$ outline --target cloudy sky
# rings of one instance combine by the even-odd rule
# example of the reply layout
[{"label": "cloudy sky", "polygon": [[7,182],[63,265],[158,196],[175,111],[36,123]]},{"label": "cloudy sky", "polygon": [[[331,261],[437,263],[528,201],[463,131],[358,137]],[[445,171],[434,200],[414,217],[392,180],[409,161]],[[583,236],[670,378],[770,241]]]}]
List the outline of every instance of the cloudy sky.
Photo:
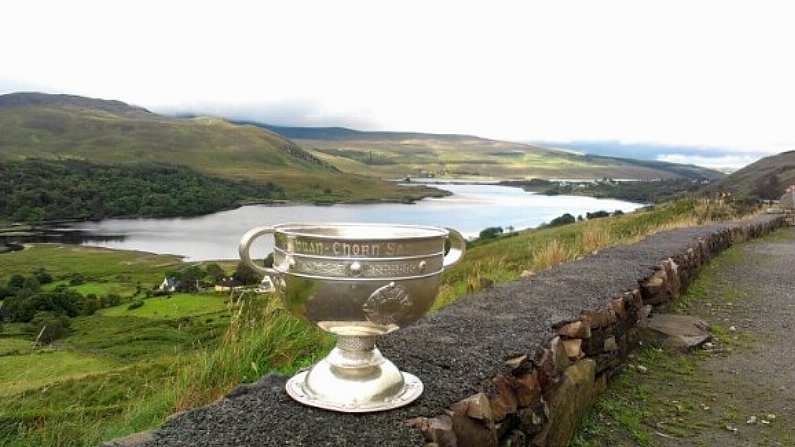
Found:
[{"label": "cloudy sky", "polygon": [[578,1],[518,2],[410,1],[380,2],[316,1],[67,1],[5,0],[0,7],[0,91],[37,90],[119,99],[162,112],[202,112],[288,125],[344,125],[358,128],[466,133],[511,140],[568,142],[609,140],[625,144],[696,147],[687,153],[675,150],[655,153],[653,157],[681,161],[749,160],[762,154],[795,149],[795,127],[790,120],[795,103],[795,58],[791,57],[795,33],[791,3],[758,1]]}]

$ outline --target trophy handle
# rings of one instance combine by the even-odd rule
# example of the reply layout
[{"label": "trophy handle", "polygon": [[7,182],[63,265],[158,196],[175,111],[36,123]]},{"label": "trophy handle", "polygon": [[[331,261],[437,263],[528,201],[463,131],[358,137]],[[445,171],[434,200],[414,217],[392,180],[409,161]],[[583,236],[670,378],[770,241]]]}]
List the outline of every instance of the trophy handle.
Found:
[{"label": "trophy handle", "polygon": [[275,269],[256,264],[251,258],[250,253],[250,247],[254,240],[261,236],[274,233],[274,228],[270,226],[265,226],[261,227],[253,228],[243,235],[239,244],[239,254],[242,261],[247,265],[259,273],[267,275],[275,279],[279,277],[279,272]]},{"label": "trophy handle", "polygon": [[443,261],[443,267],[446,269],[458,263],[463,256],[466,250],[466,240],[459,232],[450,228],[446,228],[449,232],[448,238],[451,244],[450,249]]}]

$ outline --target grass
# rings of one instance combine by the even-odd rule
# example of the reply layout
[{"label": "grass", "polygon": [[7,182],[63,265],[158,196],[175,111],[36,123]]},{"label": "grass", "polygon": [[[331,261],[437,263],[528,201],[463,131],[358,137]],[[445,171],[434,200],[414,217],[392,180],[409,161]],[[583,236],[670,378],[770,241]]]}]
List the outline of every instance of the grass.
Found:
[{"label": "grass", "polygon": [[0,370],[0,396],[7,397],[29,389],[39,388],[57,381],[66,380],[94,373],[107,371],[117,366],[114,362],[97,356],[67,351],[51,350],[45,350],[23,355],[14,355],[2,357],[3,366]]},{"label": "grass", "polygon": [[699,406],[704,396],[693,395],[691,391],[682,390],[681,394],[672,399],[668,396],[661,398],[658,390],[662,387],[667,389],[683,381],[701,380],[696,376],[697,369],[695,357],[678,356],[652,347],[646,347],[637,352],[633,364],[647,366],[651,372],[644,375],[636,369],[629,369],[612,381],[606,394],[599,399],[593,408],[581,423],[579,429],[570,445],[574,447],[594,447],[606,445],[637,445],[645,447],[653,445],[655,431],[661,431],[669,435],[680,436],[697,428],[691,424],[689,416],[700,410]]},{"label": "grass", "polygon": [[99,281],[124,284],[133,288],[139,283],[146,285],[154,284],[162,280],[164,271],[183,265],[180,257],[169,255],[157,255],[148,253],[59,244],[34,244],[24,250],[7,255],[0,256],[0,281],[4,281],[14,274],[28,275],[37,268],[43,267],[56,278],[74,273],[80,273],[94,282]]},{"label": "grass", "polygon": [[97,296],[104,296],[109,294],[126,295],[134,292],[135,288],[128,284],[91,282],[76,286],[72,286],[71,289],[74,290],[83,295],[93,294]]},{"label": "grass", "polygon": [[692,200],[683,200],[656,207],[652,210],[635,212],[623,216],[587,221],[569,225],[520,232],[491,241],[473,243],[462,261],[451,270],[444,274],[442,288],[434,306],[435,310],[442,308],[468,292],[475,291],[488,281],[473,281],[472,278],[485,278],[495,282],[502,282],[518,278],[525,271],[537,272],[555,265],[590,254],[594,251],[612,245],[632,243],[658,231],[710,222],[717,213],[714,204]]},{"label": "grass", "polygon": [[7,337],[9,338],[0,338],[0,357],[15,354],[22,354],[29,353],[32,349],[32,341],[18,338]]},{"label": "grass", "polygon": [[221,311],[226,309],[223,296],[219,295],[203,293],[199,294],[177,293],[169,297],[156,297],[143,300],[144,306],[129,311],[126,305],[117,306],[100,311],[100,315],[107,317],[132,317],[162,319],[172,319],[199,315]]}]

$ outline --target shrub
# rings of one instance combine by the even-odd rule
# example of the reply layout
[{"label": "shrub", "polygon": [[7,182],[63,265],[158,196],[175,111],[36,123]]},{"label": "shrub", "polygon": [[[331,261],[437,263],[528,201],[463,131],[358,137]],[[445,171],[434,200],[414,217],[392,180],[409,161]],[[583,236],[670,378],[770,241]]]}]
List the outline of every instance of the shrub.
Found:
[{"label": "shrub", "polygon": [[479,233],[479,237],[481,240],[485,240],[497,238],[499,236],[503,233],[503,227],[490,227],[483,230]]},{"label": "shrub", "polygon": [[206,277],[210,278],[213,281],[217,282],[224,278],[225,274],[222,268],[216,263],[208,263],[205,268],[206,273]]},{"label": "shrub", "polygon": [[86,282],[85,278],[82,274],[78,273],[75,273],[70,276],[69,281],[69,285],[72,286],[76,286],[84,284]]},{"label": "shrub", "polygon": [[49,344],[58,339],[62,338],[67,335],[70,324],[69,319],[63,315],[52,312],[46,311],[44,312],[37,312],[30,322],[30,328],[36,338],[36,341],[42,344]]},{"label": "shrub", "polygon": [[250,268],[249,266],[242,262],[239,262],[233,275],[234,279],[242,284],[247,285],[251,285],[258,284],[262,280],[262,276],[257,272]]},{"label": "shrub", "polygon": [[565,225],[572,224],[576,222],[576,218],[572,215],[567,213],[552,220],[547,226],[553,227]]},{"label": "shrub", "polygon": [[39,268],[33,272],[33,277],[41,284],[47,284],[53,282],[53,277],[43,268]]},{"label": "shrub", "polygon": [[18,274],[14,274],[9,279],[7,284],[8,288],[14,291],[20,289],[24,286],[25,280],[24,276]]},{"label": "shrub", "polygon": [[609,217],[610,213],[606,211],[602,210],[591,213],[589,211],[586,215],[587,219],[592,220],[590,219],[595,219]]},{"label": "shrub", "polygon": [[103,307],[112,307],[121,304],[121,298],[119,295],[113,294],[109,294],[103,298],[102,301]]},{"label": "shrub", "polygon": [[137,300],[128,305],[127,310],[133,310],[141,307],[144,305],[144,301],[142,300]]}]

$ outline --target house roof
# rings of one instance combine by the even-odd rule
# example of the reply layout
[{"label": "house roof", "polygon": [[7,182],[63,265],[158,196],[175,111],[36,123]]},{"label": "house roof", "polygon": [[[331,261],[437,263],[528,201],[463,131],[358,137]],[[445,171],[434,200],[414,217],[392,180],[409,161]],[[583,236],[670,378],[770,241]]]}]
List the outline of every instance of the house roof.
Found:
[{"label": "house roof", "polygon": [[232,278],[224,278],[217,284],[219,285],[229,287],[236,287],[242,285],[240,282]]}]

